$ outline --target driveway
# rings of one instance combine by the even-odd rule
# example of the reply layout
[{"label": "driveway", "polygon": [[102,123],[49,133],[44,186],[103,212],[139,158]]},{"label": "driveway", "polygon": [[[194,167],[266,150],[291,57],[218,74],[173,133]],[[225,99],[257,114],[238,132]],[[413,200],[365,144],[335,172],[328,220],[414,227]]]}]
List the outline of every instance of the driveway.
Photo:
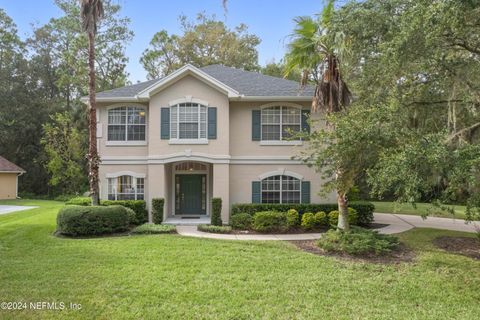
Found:
[{"label": "driveway", "polygon": [[33,206],[20,206],[4,205],[0,205],[0,215],[6,214],[14,212],[27,210],[37,208],[39,207]]}]

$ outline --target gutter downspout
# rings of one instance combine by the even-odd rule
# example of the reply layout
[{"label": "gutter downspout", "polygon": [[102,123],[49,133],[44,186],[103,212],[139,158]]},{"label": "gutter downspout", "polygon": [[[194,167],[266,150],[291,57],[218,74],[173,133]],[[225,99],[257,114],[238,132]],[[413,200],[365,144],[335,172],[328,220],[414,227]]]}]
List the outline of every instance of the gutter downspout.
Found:
[{"label": "gutter downspout", "polygon": [[21,173],[17,174],[16,179],[16,199],[20,199],[20,197],[18,195],[18,177],[24,174],[24,172],[19,172]]}]

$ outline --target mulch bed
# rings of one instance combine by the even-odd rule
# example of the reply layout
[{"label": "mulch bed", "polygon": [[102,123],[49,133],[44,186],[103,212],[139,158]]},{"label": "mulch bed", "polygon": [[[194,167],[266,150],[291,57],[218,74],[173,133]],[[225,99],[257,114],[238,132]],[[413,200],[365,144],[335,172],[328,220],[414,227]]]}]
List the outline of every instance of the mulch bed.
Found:
[{"label": "mulch bed", "polygon": [[441,236],[434,239],[433,243],[438,247],[450,253],[458,254],[466,256],[475,259],[480,260],[480,241],[476,238],[461,237]]},{"label": "mulch bed", "polygon": [[384,256],[366,255],[359,256],[355,256],[344,253],[333,253],[327,252],[318,247],[316,243],[318,240],[306,240],[304,241],[289,241],[300,249],[307,252],[314,254],[323,256],[327,256],[339,258],[343,260],[368,262],[372,263],[385,264],[394,264],[414,261],[415,255],[413,251],[401,243],[399,247],[395,250]]}]

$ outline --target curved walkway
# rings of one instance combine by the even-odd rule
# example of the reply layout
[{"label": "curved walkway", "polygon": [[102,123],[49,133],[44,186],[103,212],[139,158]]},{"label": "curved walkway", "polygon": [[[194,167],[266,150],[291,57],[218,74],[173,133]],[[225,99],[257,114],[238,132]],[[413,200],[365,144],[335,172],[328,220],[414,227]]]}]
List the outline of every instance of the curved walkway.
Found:
[{"label": "curved walkway", "polygon": [[[429,217],[425,220],[419,216],[396,214],[374,213],[374,223],[387,224],[388,226],[382,228],[376,229],[379,233],[388,234],[400,233],[412,229],[416,227],[421,228],[429,228],[469,232],[477,232],[477,227],[480,231],[480,221],[467,224],[461,219]],[[319,239],[322,234],[318,233],[290,234],[273,234],[269,235],[251,234],[217,234],[198,231],[196,226],[177,225],[177,231],[180,235],[193,237],[206,238],[229,240],[281,240],[285,241],[294,240],[312,240]]]}]

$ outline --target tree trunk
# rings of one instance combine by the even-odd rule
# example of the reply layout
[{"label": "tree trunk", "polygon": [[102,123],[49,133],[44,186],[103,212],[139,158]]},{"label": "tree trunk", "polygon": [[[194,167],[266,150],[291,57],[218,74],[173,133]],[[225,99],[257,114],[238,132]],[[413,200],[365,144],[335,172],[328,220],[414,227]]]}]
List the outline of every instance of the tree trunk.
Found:
[{"label": "tree trunk", "polygon": [[337,198],[339,215],[338,218],[338,224],[337,226],[338,228],[348,232],[350,229],[350,227],[348,219],[348,205],[345,193],[339,192],[337,190]]},{"label": "tree trunk", "polygon": [[95,83],[95,67],[94,63],[95,59],[95,54],[94,33],[88,33],[88,38],[89,42],[88,51],[89,77],[89,103],[88,110],[89,142],[89,150],[87,155],[89,171],[89,178],[90,194],[92,201],[92,205],[99,205],[99,174],[98,172],[100,159],[99,159],[97,147],[97,131],[96,108],[96,101],[95,92],[96,88]]}]

